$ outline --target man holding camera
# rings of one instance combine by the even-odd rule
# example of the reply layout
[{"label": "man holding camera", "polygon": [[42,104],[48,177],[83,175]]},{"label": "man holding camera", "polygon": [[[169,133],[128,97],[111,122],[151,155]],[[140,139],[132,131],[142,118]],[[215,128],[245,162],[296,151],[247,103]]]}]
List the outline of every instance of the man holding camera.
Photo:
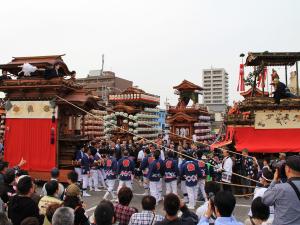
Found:
[{"label": "man holding camera", "polygon": [[280,178],[279,176],[280,172],[278,168],[274,174],[274,178],[269,188],[265,192],[262,200],[264,204],[270,206],[274,206],[275,208],[274,218],[273,225],[283,225],[281,224],[290,225],[296,225],[300,224],[300,162],[300,155],[295,155],[287,158],[285,168],[285,172],[288,179],[287,183],[280,183]]},{"label": "man holding camera", "polygon": [[215,196],[213,202],[211,198],[208,204],[208,208],[205,214],[200,220],[198,224],[199,225],[209,225],[211,224],[209,220],[212,216],[214,213],[217,217],[214,223],[216,225],[241,225],[243,224],[236,220],[234,216],[232,216],[232,214],[234,210],[236,202],[236,200],[232,193],[228,191],[219,191]]},{"label": "man holding camera", "polygon": [[[215,196],[220,190],[220,185],[217,183],[213,181],[209,181],[205,183],[205,192],[208,198],[208,200],[204,202],[204,204],[199,207],[196,211],[196,215],[198,216],[199,220],[204,216],[208,208],[210,200],[212,205],[215,203],[213,203],[214,201]],[[216,219],[214,213],[213,213],[209,219],[210,224],[211,223],[214,223],[215,219]]]}]

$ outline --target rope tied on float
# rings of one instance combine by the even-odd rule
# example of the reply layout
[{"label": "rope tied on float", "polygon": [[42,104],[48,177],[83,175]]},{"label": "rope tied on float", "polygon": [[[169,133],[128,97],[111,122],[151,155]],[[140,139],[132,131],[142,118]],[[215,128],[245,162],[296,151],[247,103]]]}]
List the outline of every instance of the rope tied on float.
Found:
[{"label": "rope tied on float", "polygon": [[[74,104],[67,100],[57,95],[56,96],[56,97],[63,101],[87,114],[92,116],[95,118],[99,119],[104,122],[103,118],[87,111]],[[125,129],[110,122],[106,121],[105,122],[113,126],[118,128],[126,133],[130,134],[138,138],[143,139],[149,143],[156,145],[154,144],[157,144],[153,141],[136,134]],[[176,153],[180,155],[190,159],[198,162],[200,160],[189,155],[182,153],[170,148],[165,147],[165,149]],[[223,170],[219,172],[232,173],[232,175],[235,175],[242,178],[252,181],[256,183],[259,183],[259,181],[253,179],[233,172],[225,171],[223,168]],[[209,164],[210,165],[214,168],[219,170],[220,168],[218,167],[205,162],[205,164]]]}]

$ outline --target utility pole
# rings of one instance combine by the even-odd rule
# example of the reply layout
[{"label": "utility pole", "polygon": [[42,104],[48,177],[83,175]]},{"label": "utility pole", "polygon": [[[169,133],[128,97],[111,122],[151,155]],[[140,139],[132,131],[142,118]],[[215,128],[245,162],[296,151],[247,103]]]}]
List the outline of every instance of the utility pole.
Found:
[{"label": "utility pole", "polygon": [[101,71],[100,75],[103,75],[104,65],[104,54],[102,54],[102,62]]},{"label": "utility pole", "polygon": [[169,101],[168,103],[169,99],[166,97],[165,103],[164,103],[166,107],[166,110],[168,110],[169,106]]},{"label": "utility pole", "polygon": [[103,89],[104,91],[103,87],[104,88],[102,84],[101,86],[101,90],[100,87],[99,82],[99,78],[102,74],[103,76],[104,61],[104,54],[102,54],[102,63],[100,73],[98,76],[97,74],[96,88],[97,86],[96,90],[98,91],[96,91],[99,97],[100,97],[99,88],[101,91],[101,98],[103,101]]}]

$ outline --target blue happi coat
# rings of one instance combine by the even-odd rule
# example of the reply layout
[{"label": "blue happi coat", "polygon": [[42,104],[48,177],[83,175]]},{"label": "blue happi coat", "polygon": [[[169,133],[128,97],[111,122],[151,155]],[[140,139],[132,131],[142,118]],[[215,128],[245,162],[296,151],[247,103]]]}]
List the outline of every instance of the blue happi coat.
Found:
[{"label": "blue happi coat", "polygon": [[170,182],[176,180],[178,175],[179,175],[179,171],[178,164],[177,160],[172,159],[174,158],[170,158],[166,160],[165,159],[164,166],[164,174],[165,182]]},{"label": "blue happi coat", "polygon": [[149,166],[149,171],[147,177],[149,180],[150,181],[159,181],[163,174],[164,168],[163,169],[164,163],[161,159],[157,159],[153,161]]},{"label": "blue happi coat", "polygon": [[182,165],[180,173],[181,173],[181,177],[182,176],[185,178],[186,186],[191,187],[196,186],[198,181],[198,178],[200,174],[200,172],[198,164],[193,160],[188,160]]},{"label": "blue happi coat", "polygon": [[111,156],[105,161],[104,169],[106,174],[106,178],[109,180],[113,180],[117,178],[117,162],[115,158]]},{"label": "blue happi coat", "polygon": [[140,168],[142,172],[143,170],[143,175],[144,177],[148,177],[149,168],[150,164],[154,161],[154,156],[153,158],[152,154],[147,155],[142,161],[141,166]]},{"label": "blue happi coat", "polygon": [[127,157],[122,157],[118,162],[118,169],[117,171],[119,175],[120,180],[125,181],[131,180],[132,176],[132,175],[134,172],[135,166],[134,162]]},{"label": "blue happi coat", "polygon": [[91,163],[89,156],[85,153],[84,153],[81,159],[81,167],[82,173],[83,175],[88,174],[90,173],[90,169]]}]

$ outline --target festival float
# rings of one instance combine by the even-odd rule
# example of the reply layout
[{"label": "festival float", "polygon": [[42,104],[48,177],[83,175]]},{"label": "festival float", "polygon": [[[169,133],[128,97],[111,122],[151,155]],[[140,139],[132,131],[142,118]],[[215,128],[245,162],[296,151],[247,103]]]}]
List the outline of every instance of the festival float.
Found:
[{"label": "festival float", "polygon": [[[260,53],[249,53],[245,63],[240,65],[240,69],[239,89],[244,100],[240,102],[235,102],[228,112],[225,118],[225,124],[226,128],[220,139],[211,146],[214,148],[220,148],[227,145],[232,145],[238,152],[247,147],[249,152],[260,153],[296,152],[300,152],[300,141],[298,137],[300,136],[300,98],[296,95],[291,94],[287,88],[287,68],[296,65],[296,71],[292,73],[296,75],[296,84],[298,84],[298,70],[297,62],[300,60],[300,53],[296,52],[281,52],[277,53],[265,52]],[[270,81],[269,81],[267,72],[269,67],[276,67],[280,66],[285,68],[285,84],[280,81],[280,77],[275,69],[273,68]],[[248,77],[244,80],[244,66],[253,67],[253,72],[249,73]],[[267,85],[271,85],[271,92],[265,91]],[[299,93],[298,85],[294,89]],[[250,87],[246,92],[244,88],[246,86]]]},{"label": "festival float", "polygon": [[49,56],[14,57],[10,63],[0,65],[1,72],[9,75],[1,79],[0,90],[6,94],[5,99],[5,108],[6,112],[4,141],[5,143],[5,151],[4,156],[5,160],[9,162],[11,166],[16,165],[23,157],[27,162],[23,169],[28,170],[30,174],[39,179],[48,179],[50,170],[54,167],[60,168],[62,177],[65,179],[67,171],[72,168],[72,162],[76,148],[81,144],[90,140],[88,135],[89,129],[87,126],[85,113],[93,109],[100,109],[97,103],[98,98],[84,90],[83,87],[75,82],[75,71],[70,71],[62,58],[63,55],[53,55]]},{"label": "festival float", "polygon": [[109,102],[112,106],[111,110],[108,110],[108,115],[104,116],[104,125],[105,129],[104,130],[106,137],[116,141],[118,139],[123,140],[137,140],[143,138],[150,140],[154,140],[158,137],[160,129],[158,128],[159,110],[157,107],[160,103],[160,98],[159,96],[147,93],[141,89],[134,87],[129,87],[124,91],[120,94],[114,95],[109,95]]},{"label": "festival float", "polygon": [[104,127],[104,118],[107,114],[107,111],[101,110],[93,109],[88,113],[90,114],[85,115],[81,123],[83,126],[81,127],[82,131],[81,131],[83,135],[88,137],[88,139],[92,140],[99,141],[105,138]]},{"label": "festival float", "polygon": [[[188,143],[195,141],[202,142],[209,141],[214,137],[211,133],[211,127],[210,116],[206,107],[200,106],[198,100],[198,95],[202,92],[203,88],[188,81],[184,80],[180,85],[172,87],[175,89],[175,94],[179,95],[178,104],[175,106],[168,106],[167,111],[167,123],[169,127],[170,131],[170,139],[176,143],[182,142],[184,140]],[[192,101],[192,105],[188,107],[189,101]]]}]

